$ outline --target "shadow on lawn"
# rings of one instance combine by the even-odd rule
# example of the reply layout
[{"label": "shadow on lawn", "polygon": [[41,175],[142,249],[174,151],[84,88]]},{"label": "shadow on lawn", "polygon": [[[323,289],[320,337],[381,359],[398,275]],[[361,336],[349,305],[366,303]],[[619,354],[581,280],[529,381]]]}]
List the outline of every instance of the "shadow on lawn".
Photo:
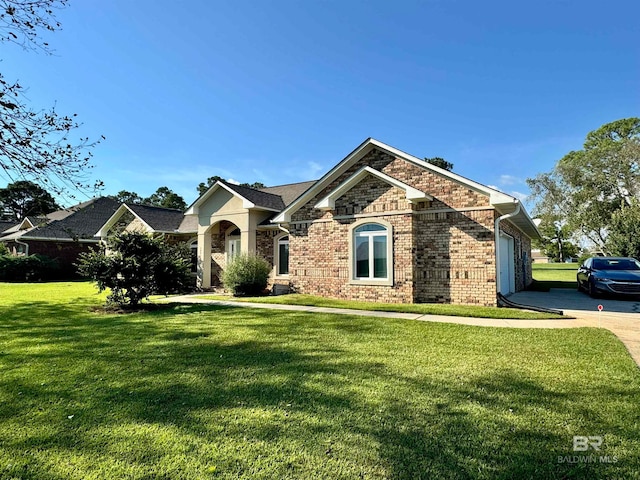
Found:
[{"label": "shadow on lawn", "polygon": [[[396,478],[601,478],[615,476],[615,466],[597,464],[559,465],[557,456],[570,455],[572,435],[615,433],[624,441],[634,442],[631,432],[605,421],[591,402],[575,413],[583,416],[584,432],[549,433],[549,427],[522,421],[570,408],[584,392],[570,387],[561,392],[550,391],[537,382],[508,370],[462,377],[408,376],[378,361],[349,351],[349,344],[387,334],[383,323],[377,320],[276,312],[270,316],[248,309],[195,305],[174,307],[145,314],[119,315],[88,315],[76,307],[36,303],[18,306],[1,324],[14,338],[11,348],[18,352],[0,356],[0,366],[17,374],[3,377],[0,388],[8,400],[0,406],[0,426],[12,418],[30,419],[27,434],[0,443],[16,460],[12,474],[20,478],[62,478],[28,452],[43,450],[100,458],[115,437],[114,431],[125,425],[158,425],[176,429],[194,442],[228,442],[239,447],[232,456],[208,459],[229,476],[248,474],[251,455],[267,454],[260,445],[278,444],[284,451],[302,449],[326,469],[318,472],[326,476],[333,470],[330,462],[367,454],[384,469],[373,476]],[[169,446],[131,431],[127,451],[114,454],[118,460],[153,468],[163,456],[172,454]],[[617,397],[620,404],[635,404],[637,392],[612,389],[604,395]],[[348,339],[342,348],[322,339],[334,334]],[[273,474],[295,476],[295,464]],[[589,430],[598,424],[599,432]],[[74,424],[67,417],[73,412]]]}]

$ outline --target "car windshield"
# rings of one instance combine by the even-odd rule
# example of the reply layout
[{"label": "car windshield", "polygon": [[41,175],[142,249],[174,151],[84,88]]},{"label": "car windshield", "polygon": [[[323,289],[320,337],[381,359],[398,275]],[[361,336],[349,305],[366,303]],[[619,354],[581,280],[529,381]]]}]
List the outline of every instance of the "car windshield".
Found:
[{"label": "car windshield", "polygon": [[593,268],[599,270],[640,270],[640,263],[633,259],[610,259],[598,258],[593,260]]}]

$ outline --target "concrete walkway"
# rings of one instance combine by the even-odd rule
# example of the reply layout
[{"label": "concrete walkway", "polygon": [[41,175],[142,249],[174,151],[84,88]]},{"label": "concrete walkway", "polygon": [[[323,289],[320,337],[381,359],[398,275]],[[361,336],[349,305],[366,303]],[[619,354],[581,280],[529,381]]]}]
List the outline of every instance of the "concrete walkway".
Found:
[{"label": "concrete walkway", "polygon": [[493,319],[407,313],[357,310],[337,308],[290,305],[214,300],[204,298],[198,295],[184,295],[165,298],[161,301],[174,303],[193,303],[245,308],[254,308],[315,313],[344,314],[362,316],[413,320],[444,323],[451,323],[477,326],[519,328],[570,328],[587,327],[606,328],[615,334],[625,345],[635,362],[640,366],[640,315],[614,312],[589,312],[581,310],[564,310],[565,315],[575,317],[570,319],[536,320],[504,319]]}]

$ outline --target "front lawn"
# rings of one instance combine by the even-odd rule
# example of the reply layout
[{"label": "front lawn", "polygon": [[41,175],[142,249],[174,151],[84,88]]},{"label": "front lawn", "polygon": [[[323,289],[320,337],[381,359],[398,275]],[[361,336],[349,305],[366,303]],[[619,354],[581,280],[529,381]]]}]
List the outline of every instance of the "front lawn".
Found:
[{"label": "front lawn", "polygon": [[[145,313],[114,315],[91,310],[103,300],[89,284],[0,284],[0,479],[181,479],[292,478],[523,479],[640,478],[640,372],[620,342],[608,331],[590,328],[551,330],[503,329],[361,317],[196,305],[173,305]],[[573,451],[573,436],[602,436],[600,451]]]},{"label": "front lawn", "polygon": [[551,288],[567,288],[576,289],[577,285],[576,276],[579,265],[578,263],[558,263],[540,264],[534,263],[532,266],[532,271],[534,282],[533,288],[538,290],[547,291]]},{"label": "front lawn", "polygon": [[568,318],[552,313],[545,313],[509,308],[490,307],[446,304],[391,304],[337,299],[301,294],[288,294],[286,295],[251,297],[234,297],[227,295],[198,295],[199,298],[224,301],[237,301],[241,302],[275,304],[296,305],[350,309],[370,311],[377,311],[411,313],[427,315],[439,315],[481,318],[510,319],[543,319]]}]

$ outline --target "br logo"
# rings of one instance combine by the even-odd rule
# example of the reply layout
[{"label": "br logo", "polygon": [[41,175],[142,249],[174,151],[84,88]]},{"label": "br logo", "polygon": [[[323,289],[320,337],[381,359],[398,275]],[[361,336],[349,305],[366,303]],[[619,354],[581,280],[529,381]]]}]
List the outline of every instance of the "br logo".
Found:
[{"label": "br logo", "polygon": [[599,451],[601,446],[603,442],[603,438],[600,436],[573,436],[573,451],[588,451],[590,447],[594,450]]}]

